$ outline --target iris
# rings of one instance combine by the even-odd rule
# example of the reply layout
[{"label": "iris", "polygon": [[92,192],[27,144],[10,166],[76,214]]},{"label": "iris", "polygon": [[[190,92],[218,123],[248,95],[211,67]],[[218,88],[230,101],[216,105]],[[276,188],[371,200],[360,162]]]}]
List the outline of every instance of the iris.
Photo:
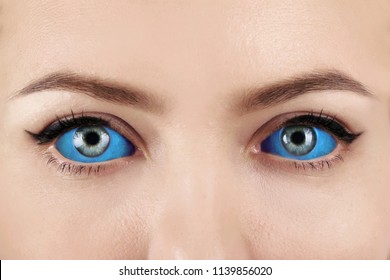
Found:
[{"label": "iris", "polygon": [[55,145],[57,149],[64,157],[73,161],[87,163],[103,162],[119,158],[133,155],[136,150],[134,145],[123,136],[111,128],[104,126],[82,126],[68,131],[58,138]]},{"label": "iris", "polygon": [[261,151],[287,158],[298,160],[310,160],[324,156],[332,152],[336,148],[337,144],[336,140],[332,135],[321,129],[315,127],[305,126],[288,126],[277,131],[261,142]]}]

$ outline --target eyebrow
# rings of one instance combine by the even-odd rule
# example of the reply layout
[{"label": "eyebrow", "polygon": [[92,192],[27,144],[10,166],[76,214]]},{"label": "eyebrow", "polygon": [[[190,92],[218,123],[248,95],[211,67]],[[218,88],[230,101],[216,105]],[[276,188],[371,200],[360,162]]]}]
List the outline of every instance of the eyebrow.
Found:
[{"label": "eyebrow", "polygon": [[160,115],[164,110],[164,103],[161,99],[151,95],[137,88],[135,88],[112,81],[95,77],[89,77],[84,75],[80,75],[72,72],[56,72],[45,76],[32,82],[22,89],[18,91],[14,97],[28,95],[30,94],[47,90],[60,90],[81,93],[97,99],[123,105],[127,105],[137,107]]},{"label": "eyebrow", "polygon": [[[334,70],[329,70],[301,74],[301,75],[275,82],[265,86],[251,88],[239,96],[235,103],[234,109],[243,114],[251,112],[257,109],[269,107],[285,102],[307,93],[326,91],[349,91],[364,96],[373,96],[366,88],[363,84],[340,71]],[[12,97],[26,95],[47,90],[61,90],[82,93],[94,98],[123,105],[128,105],[136,107],[159,114],[163,113],[165,108],[163,100],[142,90],[104,79],[82,75],[71,72],[54,72],[34,81],[19,91]]]},{"label": "eyebrow", "polygon": [[243,114],[248,113],[257,109],[269,107],[288,101],[304,94],[325,91],[349,91],[358,95],[373,97],[363,84],[340,71],[334,70],[328,71],[318,71],[309,73],[305,73],[294,77],[272,83],[268,85],[257,88],[251,88],[244,93],[244,97],[240,96],[238,102],[235,102],[235,109]]}]

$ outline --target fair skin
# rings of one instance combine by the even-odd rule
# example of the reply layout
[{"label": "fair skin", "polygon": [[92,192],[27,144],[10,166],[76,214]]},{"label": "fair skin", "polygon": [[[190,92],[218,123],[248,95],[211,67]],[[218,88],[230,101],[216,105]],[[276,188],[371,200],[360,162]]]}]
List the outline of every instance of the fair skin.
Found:
[{"label": "fair skin", "polygon": [[[0,8],[0,259],[385,259],[390,257],[390,78],[390,0],[369,1],[258,1],[186,0],[152,1],[20,1],[2,0]],[[40,145],[31,134],[39,134],[59,118],[71,118],[72,114],[114,119],[112,127],[139,148],[135,154],[100,163],[81,164],[63,156],[55,147],[56,139]],[[304,114],[333,118],[352,134],[360,134],[351,144],[336,137],[337,147],[329,154],[316,159],[299,161],[264,152],[259,145],[285,120]],[[314,76],[317,87],[306,92],[300,87],[294,96],[270,103],[249,104],[251,92],[264,92],[278,84],[284,97],[286,88],[301,78],[306,86]],[[109,92],[105,86],[97,99],[96,84],[131,89]],[[95,86],[84,87],[71,79],[81,80]],[[56,86],[42,82],[56,76]],[[135,102],[129,94],[136,91],[141,102]],[[71,86],[57,77],[66,77],[75,82]],[[41,88],[27,86],[39,82]],[[52,73],[68,73],[59,76]]]}]

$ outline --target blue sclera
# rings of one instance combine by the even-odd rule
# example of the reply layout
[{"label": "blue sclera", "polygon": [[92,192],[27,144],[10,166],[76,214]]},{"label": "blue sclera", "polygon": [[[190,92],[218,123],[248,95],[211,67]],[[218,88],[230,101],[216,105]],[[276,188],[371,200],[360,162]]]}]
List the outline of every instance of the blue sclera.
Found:
[{"label": "blue sclera", "polygon": [[74,141],[74,137],[79,128],[75,128],[65,133],[59,137],[55,145],[56,149],[66,158],[76,162],[91,163],[102,162],[116,159],[133,155],[135,152],[135,146],[123,136],[114,130],[107,127],[103,127],[104,131],[108,134],[109,138],[109,143],[102,153],[95,157],[91,156],[86,156],[81,153],[75,146]]},{"label": "blue sclera", "polygon": [[283,143],[282,139],[285,130],[281,129],[275,132],[263,141],[260,143],[261,151],[272,154],[287,158],[298,160],[310,160],[322,157],[327,155],[333,151],[336,147],[337,143],[333,136],[323,130],[318,128],[312,127],[310,128],[315,134],[315,140],[314,147],[306,154],[300,155],[296,155],[288,151]]}]

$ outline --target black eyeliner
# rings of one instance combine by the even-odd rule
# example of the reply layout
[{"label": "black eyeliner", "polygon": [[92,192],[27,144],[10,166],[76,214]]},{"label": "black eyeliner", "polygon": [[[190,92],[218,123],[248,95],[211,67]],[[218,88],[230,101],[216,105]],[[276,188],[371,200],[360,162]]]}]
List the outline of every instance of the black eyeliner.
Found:
[{"label": "black eyeliner", "polygon": [[52,141],[60,135],[74,128],[85,126],[105,126],[109,125],[109,122],[98,117],[93,117],[81,115],[82,116],[76,116],[72,113],[71,117],[66,117],[61,119],[57,117],[57,121],[54,122],[40,132],[36,134],[32,132],[25,130],[25,132],[32,136],[39,144],[44,144],[48,143]]},{"label": "black eyeliner", "polygon": [[285,127],[291,125],[307,125],[321,127],[325,129],[335,135],[339,139],[349,144],[350,144],[359,137],[363,133],[357,133],[357,134],[349,132],[345,127],[335,120],[335,117],[330,117],[322,114],[322,110],[318,116],[312,113],[295,117],[284,122],[282,126]]}]

